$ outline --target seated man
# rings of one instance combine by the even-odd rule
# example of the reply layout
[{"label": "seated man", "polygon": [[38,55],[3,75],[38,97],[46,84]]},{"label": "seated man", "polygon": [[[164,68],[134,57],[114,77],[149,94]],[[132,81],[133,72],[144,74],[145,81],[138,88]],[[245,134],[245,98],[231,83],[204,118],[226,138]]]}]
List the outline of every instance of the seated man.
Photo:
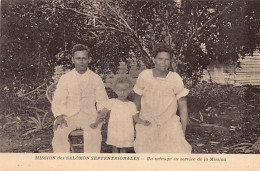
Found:
[{"label": "seated man", "polygon": [[99,125],[97,129],[91,129],[89,125],[95,121],[97,114],[96,105],[98,110],[100,110],[104,107],[104,103],[108,100],[108,98],[102,79],[88,68],[88,65],[91,59],[88,55],[89,51],[89,47],[79,44],[78,44],[73,47],[72,52],[72,61],[76,68],[72,70],[64,75],[60,78],[55,91],[52,103],[52,111],[56,118],[54,124],[54,135],[52,143],[54,153],[70,153],[70,145],[68,141],[68,136],[73,129],[82,128],[84,131],[84,152],[89,153],[100,153],[102,136],[101,138],[101,125]]}]

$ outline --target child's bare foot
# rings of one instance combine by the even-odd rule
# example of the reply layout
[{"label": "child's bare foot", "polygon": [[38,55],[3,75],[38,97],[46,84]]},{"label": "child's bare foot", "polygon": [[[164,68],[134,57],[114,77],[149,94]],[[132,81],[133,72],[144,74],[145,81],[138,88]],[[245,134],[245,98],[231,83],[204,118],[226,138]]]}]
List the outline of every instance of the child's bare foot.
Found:
[{"label": "child's bare foot", "polygon": [[94,123],[90,124],[90,126],[92,129],[96,129],[98,126],[98,124],[97,123]]}]

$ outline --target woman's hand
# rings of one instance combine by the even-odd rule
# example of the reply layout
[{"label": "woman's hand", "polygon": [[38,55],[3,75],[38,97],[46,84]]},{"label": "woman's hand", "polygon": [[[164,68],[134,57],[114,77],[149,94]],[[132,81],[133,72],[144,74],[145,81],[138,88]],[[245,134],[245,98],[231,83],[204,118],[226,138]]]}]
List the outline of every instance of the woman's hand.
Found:
[{"label": "woman's hand", "polygon": [[91,125],[90,123],[90,127],[93,129],[96,129],[98,127],[98,123],[93,123]]},{"label": "woman's hand", "polygon": [[148,126],[152,124],[148,121],[148,120],[144,120],[142,124],[145,126]]},{"label": "woman's hand", "polygon": [[68,126],[66,119],[65,120],[64,115],[59,115],[61,116],[56,117],[56,119],[54,123],[54,130],[55,132],[58,128],[59,125],[62,130],[63,126],[63,123],[67,128]]}]

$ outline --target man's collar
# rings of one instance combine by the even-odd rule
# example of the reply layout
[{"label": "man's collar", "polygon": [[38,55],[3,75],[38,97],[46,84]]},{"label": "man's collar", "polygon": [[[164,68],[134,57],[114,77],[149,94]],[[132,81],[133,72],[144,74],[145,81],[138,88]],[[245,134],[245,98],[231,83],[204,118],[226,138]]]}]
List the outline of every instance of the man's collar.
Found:
[{"label": "man's collar", "polygon": [[79,74],[75,68],[73,69],[75,73],[76,74],[81,75],[88,75],[92,72],[91,71],[88,67],[87,70],[85,73],[81,74]]}]

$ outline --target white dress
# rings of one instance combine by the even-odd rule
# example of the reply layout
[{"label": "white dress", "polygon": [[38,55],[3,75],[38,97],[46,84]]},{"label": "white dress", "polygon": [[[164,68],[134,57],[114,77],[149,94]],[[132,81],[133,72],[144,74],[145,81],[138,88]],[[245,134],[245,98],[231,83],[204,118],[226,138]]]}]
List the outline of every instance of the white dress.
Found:
[{"label": "white dress", "polygon": [[177,107],[177,100],[182,97],[188,94],[189,90],[184,88],[183,82],[181,77],[175,72],[169,72],[166,78],[162,78],[154,77],[153,73],[151,68],[140,73],[134,88],[134,92],[142,96],[141,105],[140,118],[147,120],[151,122],[151,126],[146,126],[139,124],[136,125],[136,139],[134,143],[135,152],[138,153],[191,153],[192,149],[190,145],[185,139],[180,120],[180,117],[176,115]]},{"label": "white dress", "polygon": [[134,103],[130,101],[126,101],[126,102],[113,98],[108,100],[108,102],[106,106],[107,109],[111,110],[108,125],[107,141],[105,142],[109,145],[113,145],[119,148],[128,147],[133,147],[134,135],[134,130],[133,117],[137,112],[136,107]]}]

